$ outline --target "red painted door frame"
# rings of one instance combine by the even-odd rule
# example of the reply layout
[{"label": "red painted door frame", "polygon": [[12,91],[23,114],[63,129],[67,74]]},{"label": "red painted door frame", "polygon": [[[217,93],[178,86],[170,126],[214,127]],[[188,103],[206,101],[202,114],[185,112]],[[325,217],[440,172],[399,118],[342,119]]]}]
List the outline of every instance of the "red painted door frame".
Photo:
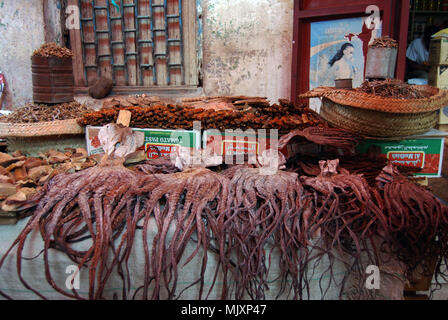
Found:
[{"label": "red painted door frame", "polygon": [[347,0],[343,2],[336,0],[294,0],[293,50],[292,72],[291,83],[291,100],[298,102],[297,95],[305,92],[309,90],[310,37],[310,22],[330,20],[353,17],[367,16],[365,10],[368,5],[377,5],[381,11],[382,27],[382,34],[390,36],[397,40],[399,43],[396,72],[396,78],[404,80],[405,72],[405,58],[406,50],[410,0]]}]

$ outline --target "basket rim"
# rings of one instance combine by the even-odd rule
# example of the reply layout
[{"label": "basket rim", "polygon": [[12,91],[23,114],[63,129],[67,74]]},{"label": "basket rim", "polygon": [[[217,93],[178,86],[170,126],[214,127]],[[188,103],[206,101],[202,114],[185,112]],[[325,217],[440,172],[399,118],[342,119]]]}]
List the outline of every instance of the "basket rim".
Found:
[{"label": "basket rim", "polygon": [[427,98],[410,99],[388,98],[377,96],[376,95],[347,89],[321,86],[311,90],[303,94],[298,95],[298,99],[305,98],[326,98],[336,103],[347,106],[381,112],[390,113],[421,113],[439,110],[439,109],[448,104],[448,90],[441,89],[426,85],[410,85],[413,87],[426,92],[435,93]]},{"label": "basket rim", "polygon": [[84,128],[79,125],[78,122],[79,118],[74,119],[58,120],[45,122],[27,123],[14,123],[0,122],[0,138],[15,137],[25,137],[48,136],[56,135],[73,134],[84,134]]},{"label": "basket rim", "polygon": [[[402,137],[410,137],[421,134],[430,130],[437,121],[437,115],[436,110],[418,114],[396,114],[396,117],[391,117],[390,114],[366,109],[361,110],[345,105],[340,104],[327,99],[327,102],[322,104],[321,109],[321,117],[331,124],[349,131],[353,131],[366,137],[384,137],[396,139]],[[402,125],[398,125],[393,121],[399,121]]]}]

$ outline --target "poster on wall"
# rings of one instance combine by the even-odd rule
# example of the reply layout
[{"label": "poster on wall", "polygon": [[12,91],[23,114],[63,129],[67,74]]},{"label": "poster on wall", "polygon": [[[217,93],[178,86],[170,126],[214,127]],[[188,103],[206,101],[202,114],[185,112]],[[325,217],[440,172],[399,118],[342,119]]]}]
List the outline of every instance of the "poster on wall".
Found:
[{"label": "poster on wall", "polygon": [[[353,87],[358,87],[362,84],[364,77],[364,69],[368,46],[375,38],[381,36],[381,22],[375,22],[367,17],[355,17],[342,19],[314,22],[310,23],[311,34],[310,45],[310,65],[309,88],[311,89],[321,86],[335,87],[334,79],[352,79]],[[319,111],[320,105],[320,99],[310,99],[310,105],[314,110]]]}]

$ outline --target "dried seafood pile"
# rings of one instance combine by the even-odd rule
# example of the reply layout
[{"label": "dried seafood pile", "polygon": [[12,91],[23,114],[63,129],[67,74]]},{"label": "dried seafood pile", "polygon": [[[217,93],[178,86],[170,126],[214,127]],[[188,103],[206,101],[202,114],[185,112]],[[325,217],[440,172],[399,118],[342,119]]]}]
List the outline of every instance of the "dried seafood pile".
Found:
[{"label": "dried seafood pile", "polygon": [[103,102],[102,109],[117,108],[123,108],[136,106],[147,107],[155,105],[166,105],[166,100],[162,101],[159,97],[155,96],[136,95],[134,96],[118,96],[111,98],[107,99]]},{"label": "dried seafood pile", "polygon": [[[105,287],[115,271],[122,279],[121,299],[177,299],[182,296],[178,281],[181,267],[199,259],[199,275],[186,288],[197,286],[198,299],[208,298],[218,281],[222,283],[221,299],[264,299],[271,286],[269,275],[275,263],[279,273],[278,297],[289,294],[296,299],[306,299],[310,293],[310,283],[314,267],[321,262],[330,261],[323,275],[335,281],[335,263],[341,261],[347,271],[341,290],[341,297],[349,274],[355,272],[365,276],[364,263],[382,266],[378,256],[383,247],[389,247],[398,259],[405,264],[407,273],[412,273],[424,257],[434,252],[435,244],[447,240],[448,208],[442,204],[427,190],[410,182],[390,165],[379,170],[379,164],[369,174],[369,180],[376,174],[376,184],[365,179],[360,167],[348,162],[347,168],[354,168],[352,172],[340,166],[337,154],[321,154],[318,170],[303,170],[305,174],[290,167],[291,159],[284,168],[267,173],[262,165],[230,165],[224,170],[208,169],[201,165],[187,167],[181,170],[169,162],[160,159],[148,161],[132,170],[123,166],[124,158],[107,156],[96,166],[74,173],[63,172],[55,176],[26,203],[36,207],[28,223],[7,253],[0,259],[0,270],[13,248],[17,247],[16,263],[19,275],[24,262],[23,249],[33,230],[40,230],[44,245],[43,256],[47,281],[55,290],[69,297],[79,299],[105,299]],[[89,296],[56,285],[51,270],[51,248],[64,252],[80,267],[86,267],[89,272]],[[320,127],[309,127],[302,130],[295,130],[278,141],[280,149],[298,136],[314,143],[352,150],[359,138],[345,131]],[[143,240],[144,280],[135,291],[128,265],[137,235]],[[439,265],[448,258],[446,243],[439,246]],[[22,276],[19,281],[41,298],[46,297],[28,284]],[[215,265],[210,286],[206,284],[206,270]],[[75,243],[87,240],[88,248],[81,251]],[[329,288],[321,284],[323,298]],[[112,139],[109,145],[116,149],[116,141]],[[186,250],[188,244],[193,244],[193,252]],[[217,263],[209,264],[211,254]],[[6,292],[0,292],[3,297],[10,298]],[[121,137],[119,128],[114,138]],[[436,273],[444,276],[439,266]],[[280,161],[279,169],[286,163]]]},{"label": "dried seafood pile", "polygon": [[394,39],[387,36],[382,36],[384,37],[376,38],[375,38],[373,42],[369,46],[369,47],[380,48],[397,48],[398,46],[398,42]]},{"label": "dried seafood pile", "polygon": [[95,111],[92,108],[75,101],[67,103],[64,103],[56,105],[48,105],[42,104],[36,105],[32,104],[28,104],[18,109],[14,110],[11,114],[0,117],[0,122],[15,123],[33,123],[50,121],[61,120],[75,119],[80,117],[84,114]]},{"label": "dried seafood pile", "polygon": [[182,99],[182,106],[189,106],[197,108],[218,110],[240,110],[249,107],[269,107],[270,104],[266,97],[259,97],[237,96],[205,96],[207,97],[186,98]]},{"label": "dried seafood pile", "polygon": [[42,154],[38,157],[28,157],[17,151],[11,155],[0,152],[0,207],[3,212],[20,212],[26,209],[31,205],[34,207],[35,203],[26,203],[35,193],[40,191],[43,187],[51,178],[60,173],[69,173],[79,171],[96,165],[95,161],[87,155],[87,151],[82,148],[75,149],[67,149],[63,152],[54,150],[50,150]]},{"label": "dried seafood pile", "polygon": [[[225,237],[220,241],[220,260],[223,266],[224,284],[221,298],[226,299],[233,297],[240,300],[247,296],[256,300],[264,299],[268,281],[271,257],[273,250],[279,250],[280,254],[279,268],[282,272],[280,276],[282,284],[278,295],[282,294],[285,289],[284,285],[291,279],[295,299],[300,295],[299,270],[296,261],[299,257],[300,242],[295,237],[300,235],[298,222],[300,218],[298,214],[303,208],[302,200],[304,195],[303,188],[298,179],[297,174],[278,170],[274,175],[264,175],[259,168],[243,168],[230,169],[222,174],[230,178],[229,207],[221,218]],[[273,240],[273,248],[266,254],[266,245]]]},{"label": "dried seafood pile", "polygon": [[397,79],[388,79],[384,80],[364,81],[360,87],[353,90],[362,92],[379,96],[385,98],[408,99],[416,99],[427,98],[431,96],[430,94],[417,89],[413,86],[403,82]]},{"label": "dried seafood pile", "polygon": [[81,126],[91,125],[100,126],[117,121],[119,110],[124,109],[130,111],[132,115],[130,126],[138,128],[148,128],[193,129],[193,121],[201,121],[201,129],[218,129],[222,130],[235,128],[248,129],[246,128],[258,129],[262,128],[271,129],[278,129],[281,131],[285,131],[313,126],[325,126],[325,122],[313,111],[304,105],[296,106],[285,100],[280,100],[279,104],[269,105],[247,106],[241,110],[227,110],[204,109],[200,107],[186,107],[179,105],[167,104],[169,105],[155,105],[147,107],[135,106],[122,108],[122,107],[103,109],[99,111],[85,114],[78,122]]},{"label": "dried seafood pile", "polygon": [[[363,177],[371,187],[376,186],[376,179],[388,162],[386,158],[380,156],[376,153],[369,150],[369,154],[359,154],[355,157],[347,155],[338,155],[339,167],[346,170],[351,173],[356,174],[362,174]],[[297,173],[302,176],[317,176],[320,172],[319,162],[323,159],[330,159],[334,157],[334,153],[328,152],[322,152],[318,154],[297,154],[288,160],[288,171],[292,171]],[[421,170],[420,168],[416,168],[404,166],[397,166],[397,168],[403,175],[409,177]]]},{"label": "dried seafood pile", "polygon": [[49,57],[66,58],[70,58],[74,55],[73,54],[69,49],[62,47],[57,44],[53,42],[49,42],[51,43],[46,43],[44,44],[38,49],[33,52],[32,56]]},{"label": "dried seafood pile", "polygon": [[410,182],[391,164],[385,167],[377,178],[377,189],[380,197],[377,197],[380,209],[384,212],[385,220],[384,219],[386,237],[387,237],[395,254],[408,266],[410,270],[414,270],[422,260],[438,251],[442,252],[441,257],[444,257],[447,247],[446,236],[448,217],[448,207],[438,201],[434,201],[434,195],[428,190]]},{"label": "dried seafood pile", "polygon": [[[130,96],[120,96],[109,99],[103,102],[103,109],[112,108],[123,108],[135,106],[146,107],[157,105],[161,105],[178,104],[184,107],[200,108],[206,110],[240,110],[249,107],[269,107],[270,105],[269,101],[264,97],[232,96],[206,96],[190,98],[183,98],[180,102],[173,99],[163,98],[156,96],[147,96],[145,93],[140,95]],[[284,101],[288,103],[285,99]]]}]

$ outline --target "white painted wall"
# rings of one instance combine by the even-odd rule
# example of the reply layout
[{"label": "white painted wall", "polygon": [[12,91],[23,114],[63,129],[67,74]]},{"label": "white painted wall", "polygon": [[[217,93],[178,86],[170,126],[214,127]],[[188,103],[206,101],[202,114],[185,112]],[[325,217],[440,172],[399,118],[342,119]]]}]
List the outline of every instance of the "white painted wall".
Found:
[{"label": "white painted wall", "polygon": [[[292,51],[293,0],[203,0],[203,87],[205,95],[233,95],[266,96],[274,103],[280,98],[289,98]],[[13,107],[19,107],[32,100],[31,64],[30,59],[32,52],[45,42],[45,29],[47,32],[47,38],[57,42],[61,40],[60,24],[58,22],[59,10],[58,6],[59,0],[45,0],[47,16],[44,18],[48,28],[44,29],[43,0],[0,0],[0,48],[2,52],[0,56],[0,69],[5,73],[13,95]]]},{"label": "white painted wall", "polygon": [[0,69],[5,75],[12,98],[12,105],[2,107],[5,109],[22,106],[26,103],[32,101],[31,56],[34,50],[40,47],[44,42],[43,13],[42,0],[0,0]]},{"label": "white painted wall", "polygon": [[204,22],[203,47],[204,89],[205,95],[233,95],[266,96],[274,103],[280,98],[290,98],[292,49],[293,11],[293,0],[203,0]]}]

